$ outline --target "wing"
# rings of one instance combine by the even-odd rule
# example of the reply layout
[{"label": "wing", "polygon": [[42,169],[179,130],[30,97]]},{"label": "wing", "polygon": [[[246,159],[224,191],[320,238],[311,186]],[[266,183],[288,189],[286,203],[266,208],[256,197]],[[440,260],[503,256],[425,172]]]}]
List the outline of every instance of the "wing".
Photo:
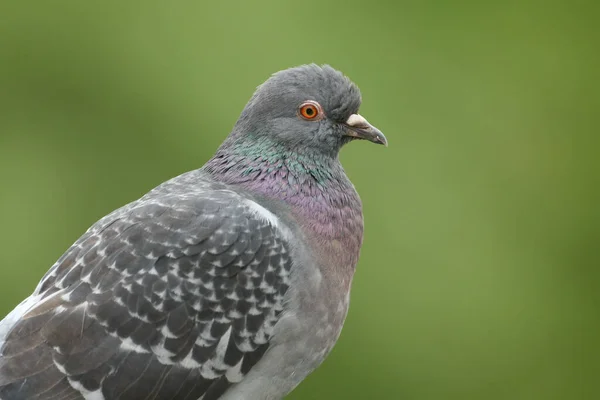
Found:
[{"label": "wing", "polygon": [[269,213],[257,204],[232,192],[222,190],[189,196],[163,195],[159,197],[143,199],[99,221],[66,252],[41,281],[33,295],[0,324],[0,400],[99,399],[216,399],[232,384],[239,381],[264,354],[281,311],[284,295],[288,287],[291,264],[286,230],[267,217]]}]

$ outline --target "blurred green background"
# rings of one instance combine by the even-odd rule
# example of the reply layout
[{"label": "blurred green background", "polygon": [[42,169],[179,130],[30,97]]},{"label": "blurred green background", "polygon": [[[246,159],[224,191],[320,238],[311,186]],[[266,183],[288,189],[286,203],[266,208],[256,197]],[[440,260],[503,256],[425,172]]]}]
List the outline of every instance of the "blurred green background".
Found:
[{"label": "blurred green background", "polygon": [[344,149],[341,160],[365,202],[366,238],[353,289],[352,306],[340,341],[327,361],[288,398],[293,399],[600,399],[599,183],[599,44],[595,2],[509,1],[331,1],[161,2],[105,1],[97,3],[74,1],[2,1],[0,10],[0,317],[28,295],[55,259],[97,219],[171,177],[201,166],[226,136],[256,86],[277,70],[308,62],[329,63],[351,77],[363,90],[363,114],[389,137],[389,149],[357,142]]}]

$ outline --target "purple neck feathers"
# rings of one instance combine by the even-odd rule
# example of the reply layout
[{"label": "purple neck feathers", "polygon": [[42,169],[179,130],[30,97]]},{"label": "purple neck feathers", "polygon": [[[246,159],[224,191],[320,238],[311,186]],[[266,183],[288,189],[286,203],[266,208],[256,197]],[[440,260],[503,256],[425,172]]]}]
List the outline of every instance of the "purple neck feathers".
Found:
[{"label": "purple neck feathers", "polygon": [[363,221],[361,201],[354,187],[345,174],[339,161],[335,158],[318,155],[305,155],[294,152],[284,151],[276,145],[258,142],[250,145],[246,143],[238,146],[234,144],[222,146],[212,159],[202,168],[220,182],[239,186],[253,194],[273,200],[283,202],[290,207],[291,212],[313,245],[322,251],[322,256],[344,267],[355,267],[363,235]]}]

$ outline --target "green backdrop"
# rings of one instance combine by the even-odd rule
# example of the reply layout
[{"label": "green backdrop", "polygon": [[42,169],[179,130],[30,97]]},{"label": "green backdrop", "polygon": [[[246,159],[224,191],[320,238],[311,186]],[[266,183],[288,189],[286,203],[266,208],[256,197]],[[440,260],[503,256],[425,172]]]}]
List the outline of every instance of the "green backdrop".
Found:
[{"label": "green backdrop", "polygon": [[328,63],[345,72],[361,87],[364,101],[360,112],[388,136],[390,148],[355,142],[343,151],[342,162],[365,202],[366,237],[352,293],[351,309],[341,339],[328,360],[288,398],[293,399],[599,399],[600,343],[599,203],[598,76],[599,66],[597,7],[593,1],[342,1],[146,2],[4,1],[0,7],[0,317],[31,292],[41,276],[71,243],[97,219],[175,175],[201,166],[226,136],[255,87],[275,71],[307,62]]}]

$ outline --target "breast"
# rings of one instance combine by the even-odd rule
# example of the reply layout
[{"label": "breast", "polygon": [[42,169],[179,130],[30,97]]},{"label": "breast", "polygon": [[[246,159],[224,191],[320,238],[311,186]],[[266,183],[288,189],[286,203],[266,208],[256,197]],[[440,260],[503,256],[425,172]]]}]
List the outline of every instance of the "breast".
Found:
[{"label": "breast", "polygon": [[[319,366],[333,348],[339,337],[348,311],[351,285],[362,241],[363,224],[362,213],[347,208],[343,210],[330,210],[328,219],[331,224],[339,223],[338,229],[334,229],[328,224],[322,224],[326,217],[317,213],[297,224],[299,231],[297,238],[292,245],[292,249],[294,262],[287,302],[288,306],[277,328],[282,335],[274,334],[274,339],[285,337],[287,343],[282,343],[288,354],[296,354],[297,359],[303,360],[304,365],[294,365],[295,370],[300,368],[307,374]],[[296,213],[295,220],[300,217]]]},{"label": "breast", "polygon": [[[281,230],[286,231],[293,262],[290,277],[290,285],[284,300],[284,309],[274,329],[269,345],[269,350],[242,381],[225,394],[224,399],[280,399],[295,388],[302,380],[319,366],[331,351],[339,336],[348,310],[349,288],[354,265],[347,265],[344,274],[329,273],[339,267],[328,266],[329,258],[321,256],[325,248],[317,244],[320,239],[314,242],[319,237],[313,232],[309,232],[297,222],[292,214],[270,204],[265,207],[255,207],[254,210]],[[343,246],[342,240],[329,238],[325,241],[331,246]]]}]

